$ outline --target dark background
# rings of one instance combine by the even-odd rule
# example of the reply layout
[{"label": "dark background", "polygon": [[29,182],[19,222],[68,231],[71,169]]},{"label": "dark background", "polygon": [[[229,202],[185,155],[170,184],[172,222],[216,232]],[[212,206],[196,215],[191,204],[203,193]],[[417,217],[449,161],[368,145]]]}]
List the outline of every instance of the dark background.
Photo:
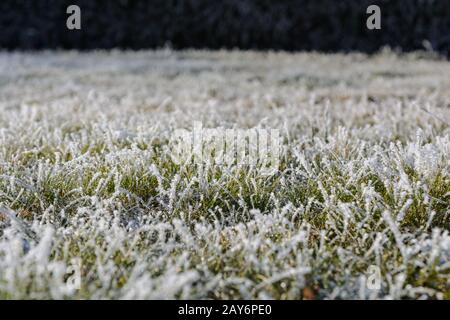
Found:
[{"label": "dark background", "polygon": [[[373,52],[387,45],[407,51],[424,48],[424,40],[428,41],[432,48],[444,55],[450,56],[450,0],[246,0],[52,0],[0,0],[0,49],[40,49],[53,48],[74,49],[121,48],[133,49],[157,48],[169,45],[175,49],[188,48],[226,48],[337,51],[356,51]],[[80,6],[82,13],[82,30],[69,31],[66,27],[66,9],[71,3]],[[372,4],[380,5],[382,14],[382,30],[366,30],[366,8]]]}]

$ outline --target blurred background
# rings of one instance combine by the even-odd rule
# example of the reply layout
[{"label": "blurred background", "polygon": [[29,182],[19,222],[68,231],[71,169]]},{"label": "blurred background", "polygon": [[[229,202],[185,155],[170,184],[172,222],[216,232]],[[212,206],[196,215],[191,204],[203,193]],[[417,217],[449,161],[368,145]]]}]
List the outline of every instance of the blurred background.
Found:
[{"label": "blurred background", "polygon": [[[446,56],[450,54],[450,0],[262,0],[64,0],[0,0],[0,48],[7,49],[105,49],[116,48],[133,49],[156,48],[167,46],[177,49],[189,48],[266,49],[295,51],[300,50],[312,50],[328,52],[346,52],[351,51],[374,52],[385,46],[408,51],[420,49],[432,49]],[[374,3],[382,8],[381,30],[370,30],[366,29],[367,7]],[[66,28],[67,6],[75,4],[81,8],[82,29],[71,31]]]}]

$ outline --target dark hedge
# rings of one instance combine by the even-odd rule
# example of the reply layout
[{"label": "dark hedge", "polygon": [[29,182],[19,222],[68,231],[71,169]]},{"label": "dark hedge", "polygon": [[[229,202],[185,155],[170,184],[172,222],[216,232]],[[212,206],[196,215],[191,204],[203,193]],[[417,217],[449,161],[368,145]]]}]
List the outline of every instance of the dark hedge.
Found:
[{"label": "dark hedge", "polygon": [[[424,40],[428,40],[434,50],[446,55],[450,54],[450,0],[247,0],[153,0],[149,1],[139,0],[0,0],[0,47],[10,49],[41,49],[48,48],[83,49],[106,48],[156,48],[169,44],[174,48],[225,48],[341,51],[355,50],[373,52],[386,45],[406,51],[423,48]],[[71,4],[80,5],[82,12],[82,31],[69,31],[66,27],[66,7]],[[380,5],[382,12],[382,30],[366,30],[366,8],[371,4]]]}]

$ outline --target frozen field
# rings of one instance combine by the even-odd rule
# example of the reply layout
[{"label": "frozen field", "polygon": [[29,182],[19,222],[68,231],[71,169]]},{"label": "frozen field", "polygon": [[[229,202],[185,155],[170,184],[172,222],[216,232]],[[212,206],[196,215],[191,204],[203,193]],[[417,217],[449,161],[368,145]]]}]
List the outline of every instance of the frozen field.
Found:
[{"label": "frozen field", "polygon": [[[165,51],[125,53],[116,51],[107,53],[46,52],[30,54],[0,52],[0,298],[139,299],[202,298],[225,299],[235,298],[314,299],[353,298],[450,298],[450,63],[422,54],[396,55],[388,52],[371,57],[356,54],[346,55]],[[271,176],[261,175],[256,168],[213,165],[200,170],[195,163],[178,164],[173,161],[168,141],[176,129],[191,129],[197,120],[206,128],[278,128],[282,139],[279,172]]]}]

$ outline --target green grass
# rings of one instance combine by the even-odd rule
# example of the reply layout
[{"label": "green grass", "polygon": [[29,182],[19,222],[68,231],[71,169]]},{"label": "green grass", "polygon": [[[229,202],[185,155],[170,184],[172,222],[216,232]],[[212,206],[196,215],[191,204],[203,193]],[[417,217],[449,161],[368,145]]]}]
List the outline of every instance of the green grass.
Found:
[{"label": "green grass", "polygon": [[[30,70],[23,69],[22,62],[7,54],[0,58],[22,70],[23,75],[8,67],[11,79],[22,78],[40,68],[57,68],[61,75],[42,78],[39,83],[25,79],[22,88],[13,85],[0,88],[0,99],[11,105],[0,114],[0,299],[108,299],[127,298],[300,299],[313,297],[317,299],[418,299],[450,299],[450,173],[449,169],[450,131],[446,124],[418,108],[419,101],[440,118],[448,118],[450,109],[440,107],[450,89],[449,62],[382,54],[357,62],[352,55],[283,54],[188,52],[181,65],[174,51],[171,62],[163,63],[151,53],[118,53],[114,58],[105,53],[76,54],[81,61],[76,73],[56,61],[74,58],[58,52],[37,64],[38,54],[21,54],[32,60]],[[259,166],[225,166],[194,163],[177,164],[172,158],[169,141],[176,128],[192,129],[193,121],[202,121],[204,128],[277,128],[283,134],[279,171],[271,176],[262,175]],[[217,57],[216,70],[191,74],[190,63],[195,67],[206,56]],[[380,290],[371,290],[367,285],[370,267],[375,266],[381,271]],[[138,74],[132,73],[130,58],[137,64],[156,66]],[[106,68],[101,59],[111,59],[107,80],[101,75]],[[180,75],[166,80],[165,75],[180,68]],[[73,276],[79,276],[79,287],[72,287]],[[80,79],[90,78],[95,90]],[[66,79],[72,80],[67,88],[59,84]],[[247,82],[249,75],[259,78],[258,82]]]}]

